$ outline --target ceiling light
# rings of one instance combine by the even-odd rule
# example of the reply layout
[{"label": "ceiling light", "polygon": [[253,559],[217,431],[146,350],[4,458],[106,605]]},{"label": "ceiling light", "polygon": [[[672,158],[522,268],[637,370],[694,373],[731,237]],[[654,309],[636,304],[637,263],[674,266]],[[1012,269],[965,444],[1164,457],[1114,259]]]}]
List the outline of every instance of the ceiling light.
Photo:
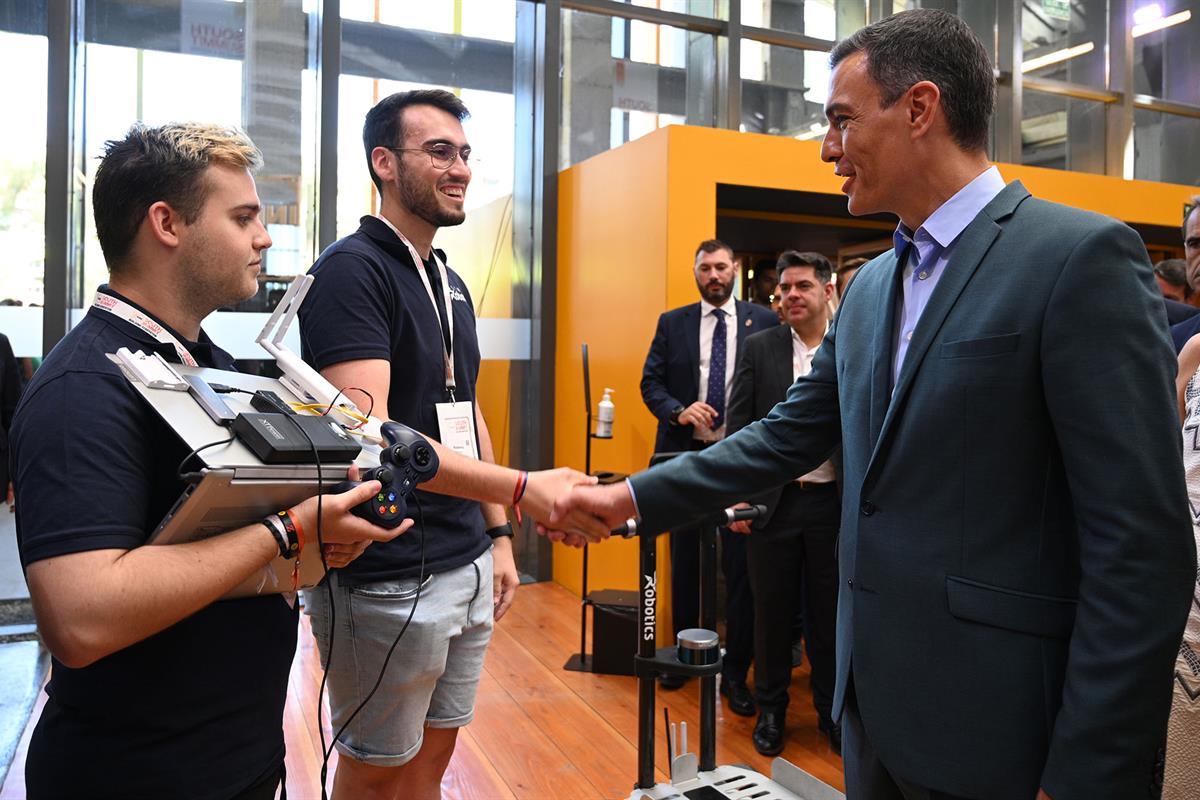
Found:
[{"label": "ceiling light", "polygon": [[1133,14],[1133,19],[1135,26],[1139,26],[1147,24],[1160,19],[1163,17],[1163,11],[1160,3],[1152,3],[1135,10]]},{"label": "ceiling light", "polygon": [[1041,56],[1025,60],[1022,64],[1022,72],[1029,72],[1091,52],[1094,48],[1094,43],[1089,41],[1083,44],[1058,50]]},{"label": "ceiling light", "polygon": [[1144,24],[1135,24],[1132,30],[1132,36],[1136,38],[1169,27],[1189,21],[1191,18],[1191,10],[1187,10],[1165,17],[1159,18]]}]

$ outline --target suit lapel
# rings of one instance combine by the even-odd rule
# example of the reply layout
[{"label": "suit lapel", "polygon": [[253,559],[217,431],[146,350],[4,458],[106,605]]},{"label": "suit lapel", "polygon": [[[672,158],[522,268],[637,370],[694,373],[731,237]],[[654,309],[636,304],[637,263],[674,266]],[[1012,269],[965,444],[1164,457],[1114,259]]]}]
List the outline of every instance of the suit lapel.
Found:
[{"label": "suit lapel", "polygon": [[[918,321],[877,439],[872,464],[877,456],[912,386],[916,374],[947,316],[986,255],[1001,229],[999,221],[1011,214],[1018,204],[1030,195],[1020,182],[1014,182],[1001,191],[972,221],[963,232],[954,247],[954,253]],[[890,384],[892,340],[894,336],[894,322],[890,322],[886,332],[886,375]],[[892,282],[890,310],[894,316],[899,279]],[[879,367],[877,363],[873,393],[880,381]],[[903,272],[897,266],[896,273]]]},{"label": "suit lapel", "polygon": [[791,328],[786,325],[779,325],[779,331],[775,336],[775,346],[772,356],[775,363],[776,377],[780,391],[776,396],[784,397],[793,382],[793,345]]},{"label": "suit lapel", "polygon": [[880,277],[885,283],[878,295],[878,305],[874,316],[875,322],[871,347],[873,362],[870,401],[870,423],[871,441],[877,449],[891,395],[892,358],[896,308],[899,294],[902,269],[899,265],[894,251],[883,254],[880,269]]},{"label": "suit lapel", "polygon": [[698,397],[699,385],[699,367],[700,363],[699,342],[699,318],[700,304],[696,303],[686,308],[683,317],[683,324],[686,344],[695,383],[694,395]]},{"label": "suit lapel", "polygon": [[739,355],[747,335],[751,332],[751,327],[746,324],[749,320],[748,310],[747,307],[749,304],[735,299],[735,308],[734,323],[737,333],[737,346]]}]

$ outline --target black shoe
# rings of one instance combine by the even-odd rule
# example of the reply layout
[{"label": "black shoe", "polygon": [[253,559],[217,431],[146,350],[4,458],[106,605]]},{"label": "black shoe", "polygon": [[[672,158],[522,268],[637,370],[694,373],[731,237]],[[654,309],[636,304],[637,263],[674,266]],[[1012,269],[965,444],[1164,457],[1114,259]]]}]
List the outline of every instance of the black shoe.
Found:
[{"label": "black shoe", "polygon": [[818,726],[819,730],[828,737],[831,749],[840,756],[842,755],[842,730],[841,725],[834,723],[832,720],[824,719],[819,721]]},{"label": "black shoe", "polygon": [[797,639],[791,646],[791,664],[792,668],[797,668],[803,665],[803,645],[802,640]]},{"label": "black shoe", "polygon": [[730,710],[735,714],[742,716],[753,716],[756,712],[756,706],[752,696],[745,682],[732,680],[722,677],[720,685],[720,693],[727,698]]},{"label": "black shoe", "polygon": [[780,754],[784,748],[784,727],[785,713],[774,711],[762,711],[758,717],[752,738],[756,750],[762,755],[773,756]]},{"label": "black shoe", "polygon": [[688,679],[686,676],[674,674],[667,674],[659,676],[659,686],[664,690],[678,690],[684,686]]}]

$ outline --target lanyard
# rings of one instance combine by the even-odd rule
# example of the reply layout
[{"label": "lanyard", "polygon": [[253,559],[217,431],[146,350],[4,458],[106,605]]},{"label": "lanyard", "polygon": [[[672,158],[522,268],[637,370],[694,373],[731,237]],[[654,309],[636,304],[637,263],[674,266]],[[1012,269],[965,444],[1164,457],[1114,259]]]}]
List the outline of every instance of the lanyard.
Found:
[{"label": "lanyard", "polygon": [[435,310],[435,317],[438,321],[438,337],[443,346],[443,359],[446,391],[451,402],[454,402],[454,392],[456,385],[452,355],[454,328],[454,320],[447,269],[435,251],[431,250],[431,254],[438,269],[441,282],[449,339],[449,348],[441,330],[441,324],[438,313],[438,303],[428,276],[424,267],[424,260],[420,258],[411,242],[386,218],[379,216],[380,220],[384,222],[408,249],[414,264]]},{"label": "lanyard", "polygon": [[117,297],[97,291],[94,296],[92,307],[106,311],[138,328],[154,337],[158,342],[172,344],[182,364],[192,367],[198,366],[198,362],[182,344],[160,323]]}]

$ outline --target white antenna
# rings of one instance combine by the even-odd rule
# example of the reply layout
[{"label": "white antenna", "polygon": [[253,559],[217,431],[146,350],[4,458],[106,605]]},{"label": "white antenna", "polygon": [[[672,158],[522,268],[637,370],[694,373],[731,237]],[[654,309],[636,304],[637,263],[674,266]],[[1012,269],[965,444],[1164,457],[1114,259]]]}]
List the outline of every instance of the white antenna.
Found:
[{"label": "white antenna", "polygon": [[315,278],[311,275],[303,275],[295,278],[274,310],[256,341],[274,359],[282,374],[280,382],[304,402],[331,406],[336,399],[340,401],[332,410],[345,425],[356,425],[361,421],[344,413],[343,409],[362,414],[358,407],[319,373],[289,349],[284,342],[288,330],[295,319],[302,303]]}]

